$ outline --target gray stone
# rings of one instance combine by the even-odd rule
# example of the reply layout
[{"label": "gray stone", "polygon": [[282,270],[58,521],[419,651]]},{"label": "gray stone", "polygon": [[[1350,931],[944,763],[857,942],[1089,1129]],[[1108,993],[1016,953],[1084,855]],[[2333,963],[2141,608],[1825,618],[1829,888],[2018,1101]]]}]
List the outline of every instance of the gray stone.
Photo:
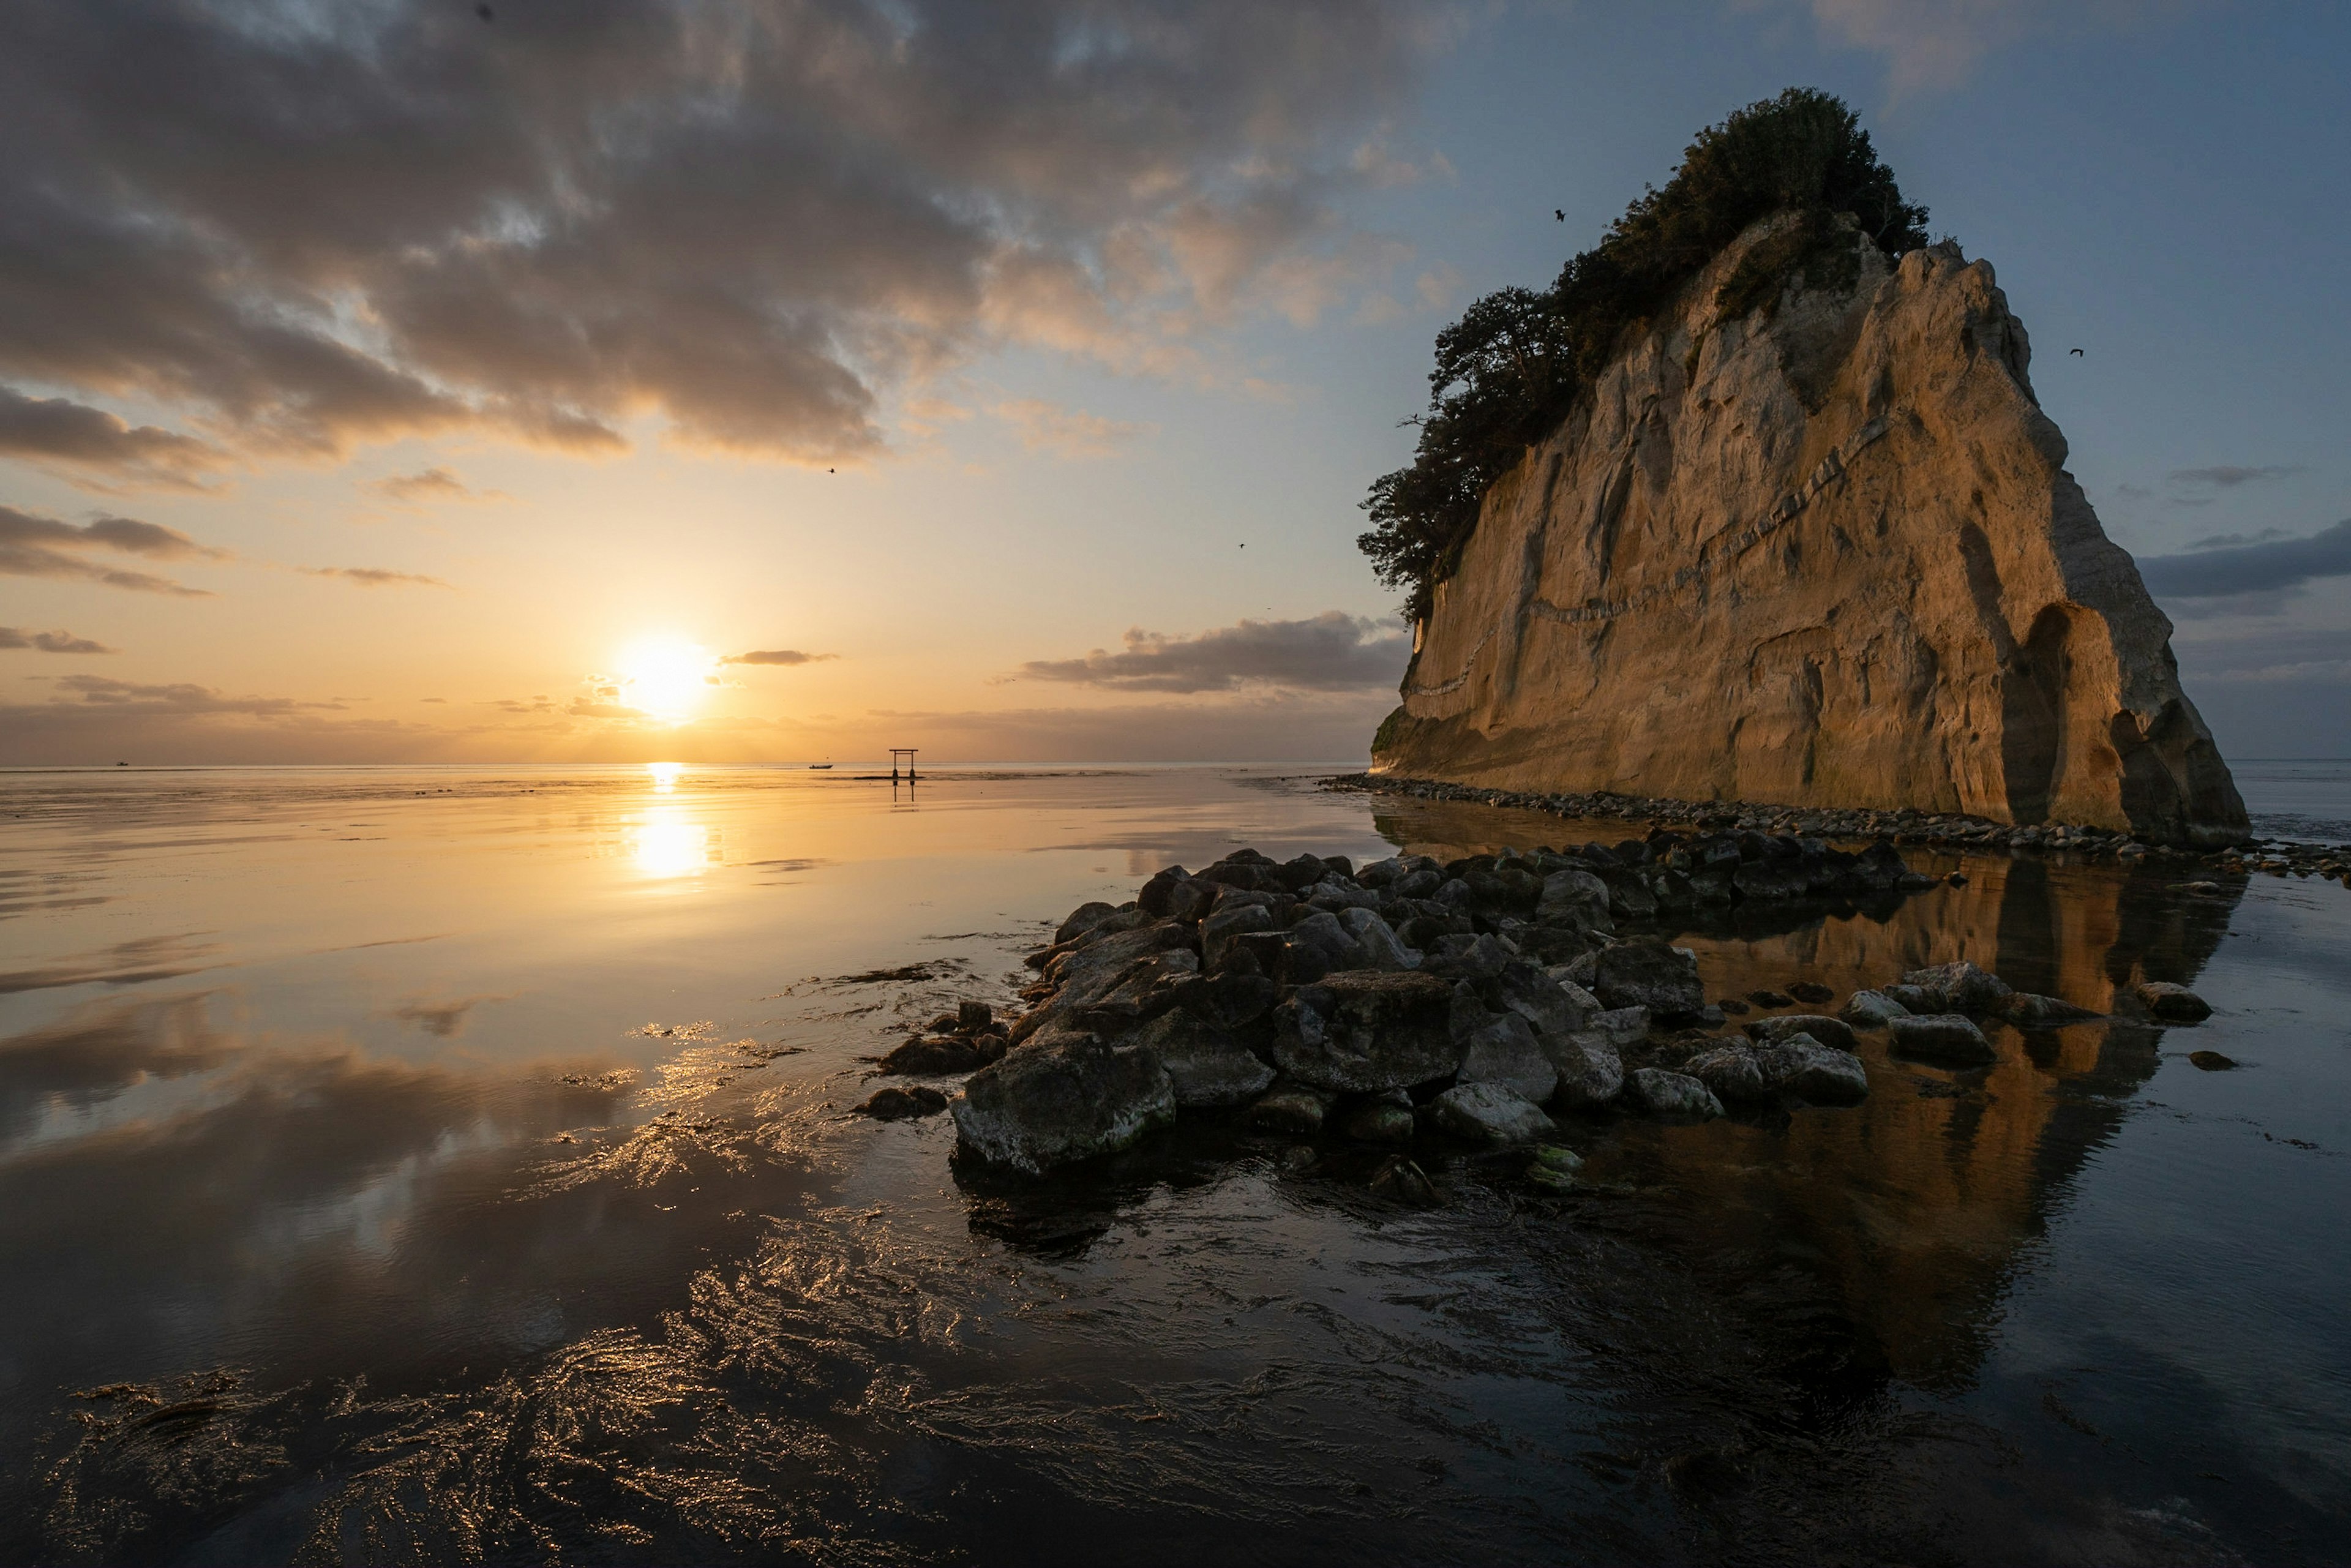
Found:
[{"label": "gray stone", "polygon": [[1586,1030],[1562,1035],[1540,1035],[1539,1044],[1559,1075],[1553,1100],[1563,1109],[1583,1109],[1604,1104],[1617,1098],[1625,1081],[1620,1054],[1614,1043],[1598,1030]]},{"label": "gray stone", "polygon": [[1533,1149],[1525,1174],[1530,1183],[1547,1191],[1562,1193],[1571,1190],[1584,1164],[1583,1157],[1562,1145],[1540,1145]]},{"label": "gray stone", "polygon": [[1430,1119],[1443,1131],[1463,1139],[1495,1144],[1538,1142],[1556,1135],[1556,1127],[1540,1106],[1510,1089],[1496,1083],[1478,1082],[1457,1085],[1437,1097],[1429,1105]]},{"label": "gray stone", "polygon": [[1249,1106],[1243,1115],[1244,1124],[1254,1131],[1313,1135],[1318,1134],[1336,1097],[1329,1092],[1291,1081],[1281,1082]]},{"label": "gray stone", "polygon": [[1134,961],[1123,970],[1108,990],[1086,1001],[1071,987],[1047,1004],[1052,1014],[1072,1017],[1080,1025],[1108,1035],[1122,1032],[1175,1005],[1174,986],[1198,974],[1199,959],[1187,948],[1174,948]]},{"label": "gray stone", "polygon": [[1859,1029],[1883,1028],[1892,1019],[1908,1015],[1908,1010],[1900,1003],[1878,990],[1865,989],[1853,993],[1840,1011],[1841,1019],[1850,1026]]},{"label": "gray stone", "polygon": [[1166,1012],[1138,1028],[1126,1042],[1153,1050],[1169,1075],[1177,1109],[1230,1106],[1247,1103],[1263,1092],[1276,1078],[1273,1070],[1233,1040],[1231,1036],[1192,1013],[1179,1009]]},{"label": "gray stone", "polygon": [[1765,1083],[1775,1092],[1792,1093],[1817,1104],[1842,1105],[1858,1103],[1869,1094],[1866,1074],[1858,1058],[1847,1051],[1824,1046],[1805,1034],[1800,1033],[1755,1048],[1753,1054]]},{"label": "gray stone", "polygon": [[1918,987],[1896,984],[1878,987],[1878,992],[1911,1014],[1917,1015],[1932,1014],[1942,1010],[1942,1002],[1938,995]]},{"label": "gray stone", "polygon": [[1353,907],[1338,913],[1339,923],[1355,945],[1364,967],[1391,971],[1416,968],[1423,959],[1419,951],[1405,946],[1384,918],[1371,908]]},{"label": "gray stone", "polygon": [[1099,901],[1085,903],[1071,913],[1056,930],[1053,941],[1056,946],[1066,944],[1119,913],[1115,905]]},{"label": "gray stone", "polygon": [[1450,1077],[1459,1057],[1449,1030],[1453,986],[1446,979],[1422,971],[1388,972],[1360,970],[1332,974],[1315,985],[1303,987],[1275,1009],[1274,1058],[1282,1070],[1306,1083],[1335,1091],[1372,1093]]},{"label": "gray stone", "polygon": [[1312,947],[1322,960],[1324,971],[1361,967],[1363,954],[1357,943],[1335,913],[1317,909],[1290,927],[1289,936],[1293,946]]},{"label": "gray stone", "polygon": [[1219,969],[1233,939],[1244,934],[1277,930],[1279,925],[1270,909],[1259,904],[1234,904],[1217,908],[1203,920],[1200,929],[1201,951],[1206,968],[1212,972]]},{"label": "gray stone", "polygon": [[1490,933],[1468,936],[1447,936],[1439,938],[1425,956],[1423,967],[1437,971],[1447,977],[1482,980],[1499,977],[1515,955]]},{"label": "gray stone", "polygon": [[2167,1022],[2198,1022],[2209,1018],[2213,1010],[2209,1004],[2187,988],[2171,982],[2142,981],[2134,987],[2135,995],[2155,1019]]},{"label": "gray stone", "polygon": [[1708,1118],[1723,1115],[1723,1107],[1714,1093],[1703,1082],[1685,1074],[1644,1067],[1628,1075],[1624,1097],[1637,1108],[1660,1115],[1683,1115]]},{"label": "gray stone", "polygon": [[1858,1041],[1850,1025],[1837,1019],[1816,1014],[1787,1014],[1759,1020],[1747,1026],[1746,1033],[1766,1043],[1776,1043],[1799,1035],[1808,1036],[1817,1043],[1848,1052],[1858,1051]]},{"label": "gray stone", "polygon": [[1608,1009],[1594,1014],[1587,1022],[1586,1029],[1598,1034],[1614,1046],[1621,1047],[1637,1043],[1646,1038],[1651,1028],[1652,1019],[1648,1008],[1636,1006]]},{"label": "gray stone", "polygon": [[1613,933],[1608,885],[1596,873],[1580,867],[1570,867],[1551,873],[1544,880],[1535,915],[1538,923],[1566,925],[1583,932]]},{"label": "gray stone", "polygon": [[2002,1015],[2011,1023],[2022,1028],[2053,1028],[2098,1019],[2104,1016],[2091,1009],[2081,1008],[2059,998],[2025,992],[2014,992],[2008,998],[2002,1009]]},{"label": "gray stone", "polygon": [[948,1104],[947,1097],[939,1091],[924,1086],[893,1087],[881,1089],[854,1109],[856,1113],[884,1121],[921,1118],[946,1110]]},{"label": "gray stone", "polygon": [[1600,1009],[1597,1000],[1583,988],[1559,981],[1530,963],[1520,960],[1509,964],[1496,980],[1493,994],[1501,1006],[1525,1019],[1539,1033],[1565,1034],[1583,1028]]},{"label": "gray stone", "polygon": [[1613,945],[1598,953],[1591,990],[1607,1008],[1645,1007],[1655,1016],[1670,1017],[1698,1013],[1706,1004],[1694,956],[1656,939],[1636,938]]},{"label": "gray stone", "polygon": [[961,1147],[987,1162],[1033,1173],[1124,1148],[1149,1132],[1174,1121],[1176,1107],[1172,1081],[1157,1056],[1144,1047],[1111,1045],[1087,1031],[1056,1030],[1039,1035],[971,1077],[952,1106]]},{"label": "gray stone", "polygon": [[[1481,1082],[1500,1084],[1538,1104],[1550,1099],[1558,1084],[1559,1073],[1540,1044],[1534,1030],[1517,1012],[1486,1013],[1472,993],[1465,1010],[1457,997],[1455,1018],[1456,1040],[1462,1046],[1457,1080],[1463,1083]],[[1464,1011],[1478,1015],[1465,1023]]]},{"label": "gray stone", "polygon": [[1939,1005],[1932,1010],[1979,1017],[1997,1015],[2013,989],[2003,981],[1970,961],[1960,960],[1906,973],[1902,977],[1904,985],[1914,986],[1939,1000]]},{"label": "gray stone", "polygon": [[1737,1042],[1727,1042],[1690,1058],[1683,1066],[1683,1073],[1700,1082],[1721,1102],[1750,1102],[1769,1098],[1772,1092],[1758,1062],[1754,1048]]},{"label": "gray stone", "polygon": [[1997,1060],[1992,1046],[1974,1021],[1961,1013],[1919,1015],[1891,1019],[1888,1025],[1895,1050],[1907,1056],[1966,1065],[1986,1064]]}]

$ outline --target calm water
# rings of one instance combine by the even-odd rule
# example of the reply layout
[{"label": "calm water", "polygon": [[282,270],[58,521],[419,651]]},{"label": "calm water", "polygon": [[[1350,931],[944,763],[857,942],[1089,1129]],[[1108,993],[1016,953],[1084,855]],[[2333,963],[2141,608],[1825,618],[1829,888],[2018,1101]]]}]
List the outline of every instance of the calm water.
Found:
[{"label": "calm water", "polygon": [[[1070,906],[1237,845],[1362,856],[1582,840],[1574,825],[1475,808],[1391,805],[1229,768],[935,776],[913,793],[835,772],[432,769],[0,774],[0,1561],[1479,1561],[2325,1562],[2351,1541],[2351,890],[2265,876],[2191,896],[2160,872],[1984,860],[1895,916],[1688,934],[1719,994],[1812,976],[1842,990],[1957,956],[2094,1008],[2137,976],[2192,982],[2220,1010],[2199,1029],[2098,1023],[2000,1044],[1997,1066],[1960,1074],[1892,1061],[1870,1045],[1867,1105],[1683,1127],[1594,1119],[1567,1130],[1591,1160],[1575,1198],[1537,1198],[1508,1157],[1432,1159],[1444,1201],[1408,1209],[1366,1191],[1367,1159],[1333,1145],[1306,1170],[1217,1124],[1193,1124],[1106,1168],[1042,1184],[957,1173],[946,1119],[883,1126],[845,1115],[892,1027],[1020,983],[1018,955]],[[2351,822],[2339,770],[2244,779],[2257,813]],[[2225,1051],[2240,1070],[2199,1071],[2190,1049]]]}]

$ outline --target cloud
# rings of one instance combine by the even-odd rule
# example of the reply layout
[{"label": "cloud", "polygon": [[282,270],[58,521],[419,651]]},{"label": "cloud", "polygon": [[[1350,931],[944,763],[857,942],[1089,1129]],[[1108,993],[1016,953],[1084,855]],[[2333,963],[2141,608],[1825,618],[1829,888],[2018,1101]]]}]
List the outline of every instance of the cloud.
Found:
[{"label": "cloud", "polygon": [[1016,399],[998,403],[989,411],[1013,427],[1026,450],[1048,452],[1069,460],[1109,455],[1120,444],[1152,432],[1154,425],[1117,421],[1061,407],[1040,399]]},{"label": "cloud", "polygon": [[2145,559],[2137,562],[2143,580],[2157,599],[2210,599],[2231,595],[2273,592],[2296,587],[2312,580],[2351,574],[2351,517],[2308,537],[2192,549],[2189,553]]},{"label": "cloud", "polygon": [[15,628],[0,626],[0,650],[35,649],[42,652],[69,654],[97,654],[110,653],[117,651],[89,639],[78,638],[65,631],[28,632]]},{"label": "cloud", "polygon": [[61,398],[38,399],[0,386],[0,456],[19,459],[83,487],[106,492],[132,488],[201,489],[206,477],[230,463],[229,455],[210,443],[152,426],[133,426],[111,413]]},{"label": "cloud", "polygon": [[[766,0],[503,6],[493,27],[447,0],[382,0],[362,6],[104,6],[31,0],[0,8],[0,380],[163,404],[245,461],[336,455],[356,444],[455,430],[581,454],[622,450],[624,425],[650,416],[673,442],[814,463],[879,452],[884,398],[1008,341],[1159,374],[1196,371],[1200,329],[1253,308],[1305,319],[1388,256],[1335,221],[1335,199],[1410,164],[1377,138],[1408,98],[1426,42],[1404,0],[1157,0],[1154,5],[1042,0],[1004,8],[952,0]],[[150,465],[197,463],[198,450],[125,429],[114,444],[145,443]]]},{"label": "cloud", "polygon": [[644,710],[608,701],[575,699],[562,710],[570,716],[601,719],[633,721],[651,719],[653,716]]},{"label": "cloud", "polygon": [[1122,652],[1095,649],[1081,659],[1027,662],[1010,678],[1081,685],[1113,690],[1194,694],[1229,691],[1251,685],[1320,692],[1395,687],[1410,652],[1408,636],[1390,624],[1332,611],[1306,620],[1265,622],[1249,620],[1187,638],[1134,629],[1124,633]]},{"label": "cloud", "polygon": [[[2126,26],[2153,14],[2177,9],[2177,0],[2109,0],[2070,10],[2038,0],[1806,0],[1819,30],[1833,41],[1885,56],[1896,94],[1949,89],[1962,84],[1983,58],[2030,36],[2062,27],[2085,26]],[[1756,9],[1771,0],[1742,0],[1742,8]]]},{"label": "cloud", "polygon": [[453,586],[439,578],[374,568],[301,568],[303,574],[318,577],[340,579],[364,587],[400,586],[427,586],[447,589]]},{"label": "cloud", "polygon": [[2303,471],[2298,465],[2257,466],[2215,465],[2171,471],[2166,477],[2170,483],[2186,486],[2216,489],[2225,489],[2297,474]]},{"label": "cloud", "polygon": [[156,712],[278,716],[307,710],[342,711],[344,705],[339,702],[308,702],[280,697],[227,697],[216,690],[190,683],[141,684],[93,675],[73,674],[56,678],[55,688],[78,696],[85,705]]},{"label": "cloud", "polygon": [[361,488],[399,505],[412,506],[435,503],[467,502],[507,498],[502,491],[476,491],[468,486],[450,469],[435,465],[411,475],[393,476],[364,483]]},{"label": "cloud", "polygon": [[2189,541],[2184,549],[2191,551],[2230,548],[2267,543],[2290,537],[2283,529],[2269,528],[2249,534],[2227,533],[2209,536]]},{"label": "cloud", "polygon": [[205,547],[173,529],[129,518],[105,517],[85,525],[75,525],[0,505],[0,574],[87,580],[126,590],[194,598],[210,594],[149,573],[105,567],[70,552],[100,549],[159,559],[228,559],[228,552]]},{"label": "cloud", "polygon": [[791,649],[755,650],[739,654],[723,656],[716,662],[722,665],[758,665],[793,666],[838,659],[840,655],[831,653],[811,653]]}]

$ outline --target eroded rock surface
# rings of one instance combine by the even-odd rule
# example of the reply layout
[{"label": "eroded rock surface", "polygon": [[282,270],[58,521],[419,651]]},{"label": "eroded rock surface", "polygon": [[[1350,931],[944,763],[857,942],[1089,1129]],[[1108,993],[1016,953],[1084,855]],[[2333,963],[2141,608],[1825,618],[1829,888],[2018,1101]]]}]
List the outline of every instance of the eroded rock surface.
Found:
[{"label": "eroded rock surface", "polygon": [[[2203,722],[2179,687],[2165,618],[2064,466],[2066,443],[2032,394],[2027,337],[1986,264],[1941,244],[1888,262],[1858,238],[1859,273],[1852,288],[1789,292],[1772,312],[1719,315],[1719,286],[1779,220],[1765,220],[1726,251],[1596,384],[1563,424],[1489,491],[1457,573],[1439,586],[1394,713],[1374,744],[1374,771],[1485,787],[1972,814],[1999,823],[2083,823],[2164,842],[2217,846],[2247,836],[2245,809]],[[1746,896],[1778,896],[1797,867],[1742,867]],[[1593,896],[1576,878],[1543,898]]]}]

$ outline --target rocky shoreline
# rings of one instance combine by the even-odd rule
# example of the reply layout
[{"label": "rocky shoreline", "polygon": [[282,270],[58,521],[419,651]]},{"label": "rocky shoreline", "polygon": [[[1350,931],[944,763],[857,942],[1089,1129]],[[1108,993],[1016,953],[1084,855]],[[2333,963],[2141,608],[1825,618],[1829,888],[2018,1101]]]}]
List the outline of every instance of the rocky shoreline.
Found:
[{"label": "rocky shoreline", "polygon": [[2220,849],[2190,849],[2149,842],[2114,830],[2061,824],[2008,825],[1965,815],[1861,809],[1799,808],[1724,801],[1695,801],[1595,793],[1512,791],[1368,772],[1322,779],[1324,789],[1528,810],[1573,819],[1622,821],[1631,824],[1676,824],[1721,831],[1805,835],[1832,839],[1881,839],[1902,844],[1978,852],[2065,853],[2126,862],[2149,858],[2210,866],[2219,870],[2335,880],[2351,888],[2351,843],[2326,845],[2255,837]]},{"label": "rocky shoreline", "polygon": [[[1788,1011],[1735,1025],[1737,1016],[1834,1002],[1834,992],[1807,978],[1741,998],[1707,998],[1693,954],[1639,929],[1677,904],[1900,897],[1933,884],[1884,841],[1854,854],[1813,840],[1746,831],[1472,856],[1447,863],[1405,855],[1356,866],[1340,857],[1280,862],[1245,849],[1197,873],[1169,866],[1122,906],[1092,902],[1072,912],[1027,963],[1041,972],[1016,1021],[970,1001],[883,1058],[877,1071],[899,1078],[967,1074],[958,1094],[924,1084],[883,1087],[859,1110],[884,1120],[952,1112],[960,1157],[1033,1174],[1123,1149],[1187,1113],[1228,1116],[1253,1134],[1393,1146],[1374,1186],[1426,1196],[1412,1145],[1533,1149],[1528,1179],[1557,1191],[1573,1184],[1577,1157],[1559,1143],[1560,1117],[1626,1114],[1709,1119],[1734,1106],[1854,1105],[1870,1092],[1856,1031],[1886,1030],[1897,1054],[1963,1067],[1994,1059],[1980,1020],[2051,1029],[2095,1017],[2055,998],[2021,994],[1969,963],[1916,971],[1828,1010]],[[2150,987],[2139,1000],[2151,1017],[2186,1019],[2202,1005],[2176,988]]]}]

